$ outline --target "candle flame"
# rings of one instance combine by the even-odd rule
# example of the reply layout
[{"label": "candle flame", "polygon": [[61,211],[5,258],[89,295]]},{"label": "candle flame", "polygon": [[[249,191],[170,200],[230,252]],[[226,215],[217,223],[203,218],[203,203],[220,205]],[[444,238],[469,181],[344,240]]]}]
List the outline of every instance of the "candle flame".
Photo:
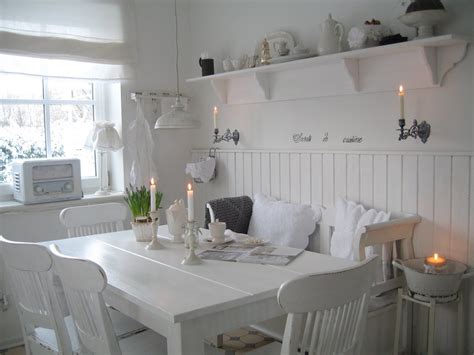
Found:
[{"label": "candle flame", "polygon": [[214,106],[214,113],[217,113],[218,111],[218,110],[217,106]]},{"label": "candle flame", "polygon": [[192,189],[192,185],[189,183],[187,186],[188,191],[191,191]]},{"label": "candle flame", "polygon": [[151,179],[151,183],[150,181],[151,185],[155,185],[155,181],[153,177]]},{"label": "candle flame", "polygon": [[438,260],[438,256],[439,257],[437,253],[434,253],[434,259],[437,260]]},{"label": "candle flame", "polygon": [[402,96],[404,95],[404,89],[402,85],[400,85],[399,88],[399,95]]}]

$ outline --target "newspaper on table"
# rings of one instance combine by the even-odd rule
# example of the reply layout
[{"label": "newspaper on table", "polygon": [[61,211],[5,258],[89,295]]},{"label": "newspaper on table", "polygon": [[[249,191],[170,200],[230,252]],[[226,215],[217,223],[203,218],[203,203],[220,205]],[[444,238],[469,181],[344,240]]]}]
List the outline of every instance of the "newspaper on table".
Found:
[{"label": "newspaper on table", "polygon": [[228,261],[250,263],[276,265],[286,265],[296,258],[304,250],[288,247],[270,245],[264,246],[249,246],[233,242],[224,244],[216,245],[197,254],[203,259],[223,261]]}]

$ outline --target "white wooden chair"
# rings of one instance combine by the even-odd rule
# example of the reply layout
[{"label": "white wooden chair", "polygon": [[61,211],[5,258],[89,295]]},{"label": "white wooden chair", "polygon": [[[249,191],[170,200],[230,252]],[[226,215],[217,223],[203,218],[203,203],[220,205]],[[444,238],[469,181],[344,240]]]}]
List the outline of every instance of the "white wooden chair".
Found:
[{"label": "white wooden chair", "polygon": [[[67,228],[68,238],[77,237],[119,231],[124,229],[124,221],[127,217],[127,209],[124,204],[118,203],[106,203],[100,204],[72,207],[64,209],[60,212],[60,221]],[[146,329],[143,325],[113,309],[109,307],[109,312],[117,335],[122,338]]]},{"label": "white wooden chair", "polygon": [[106,203],[102,204],[91,205],[72,207],[64,209],[60,212],[60,221],[67,229],[68,237],[77,237],[89,235],[120,231],[124,229],[124,221],[127,217],[127,209],[124,204],[118,203]]},{"label": "white wooden chair", "polygon": [[[107,287],[107,277],[104,270],[98,265],[91,261],[66,256],[61,253],[54,243],[50,248],[54,263],[54,267],[62,282],[67,302],[73,319],[73,323],[78,335],[81,346],[81,351],[104,355],[109,354],[166,354],[166,340],[158,334],[148,330],[124,339],[119,342],[115,334],[109,314],[101,292]],[[138,337],[139,341],[133,339]]]},{"label": "white wooden chair", "polygon": [[[376,282],[372,285],[368,316],[367,333],[372,335],[366,338],[364,346],[364,354],[390,354],[393,343],[396,311],[397,289],[403,286],[404,277],[394,269],[394,277]],[[394,257],[402,259],[409,259],[414,257],[414,251],[412,241],[414,228],[421,220],[420,216],[408,214],[392,214],[391,220],[366,226],[359,229],[354,240],[354,249],[359,251],[355,254],[358,261],[366,260],[365,247],[383,244],[385,249],[394,247]],[[282,342],[285,323],[285,318],[280,317],[251,326],[252,327]],[[329,240],[324,243],[328,246],[334,229],[333,224],[320,224],[320,236]],[[335,220],[329,216],[325,216],[324,220]]]},{"label": "white wooden chair", "polygon": [[280,288],[278,295],[278,301],[280,305],[288,314],[283,340],[281,354],[286,355],[306,354],[311,355],[360,354],[365,330],[370,296],[370,289],[375,277],[376,257],[371,257],[355,267],[336,272],[307,275],[285,282]]},{"label": "white wooden chair", "polygon": [[34,244],[9,241],[0,236],[0,245],[2,256],[8,270],[19,315],[27,355],[38,354],[73,354],[73,348],[77,348],[77,338],[74,331],[69,335],[69,330],[73,329],[69,327],[63,315],[57,298],[53,290],[51,276],[52,260],[47,248]]}]

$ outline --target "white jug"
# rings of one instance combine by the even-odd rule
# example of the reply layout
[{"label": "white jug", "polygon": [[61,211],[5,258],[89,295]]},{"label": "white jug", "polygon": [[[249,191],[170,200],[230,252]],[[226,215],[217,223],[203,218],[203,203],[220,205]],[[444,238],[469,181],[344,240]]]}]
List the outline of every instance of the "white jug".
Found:
[{"label": "white jug", "polygon": [[330,13],[328,17],[320,26],[321,32],[319,40],[317,47],[319,55],[324,55],[337,53],[342,51],[342,40],[344,33],[344,28],[342,24],[338,22],[333,19]]},{"label": "white jug", "polygon": [[183,240],[184,228],[187,217],[187,210],[185,207],[184,202],[181,198],[180,200],[175,200],[173,204],[166,210],[166,215],[168,227],[170,233],[173,237],[172,242],[175,243],[182,243],[185,241]]}]

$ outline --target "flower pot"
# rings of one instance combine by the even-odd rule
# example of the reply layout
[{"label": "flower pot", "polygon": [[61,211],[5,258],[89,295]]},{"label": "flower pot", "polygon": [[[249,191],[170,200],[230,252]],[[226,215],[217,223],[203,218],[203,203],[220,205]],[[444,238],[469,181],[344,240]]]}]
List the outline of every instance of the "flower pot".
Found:
[{"label": "flower pot", "polygon": [[152,229],[151,224],[146,220],[141,221],[131,222],[132,229],[134,233],[137,242],[150,242],[152,239]]}]

